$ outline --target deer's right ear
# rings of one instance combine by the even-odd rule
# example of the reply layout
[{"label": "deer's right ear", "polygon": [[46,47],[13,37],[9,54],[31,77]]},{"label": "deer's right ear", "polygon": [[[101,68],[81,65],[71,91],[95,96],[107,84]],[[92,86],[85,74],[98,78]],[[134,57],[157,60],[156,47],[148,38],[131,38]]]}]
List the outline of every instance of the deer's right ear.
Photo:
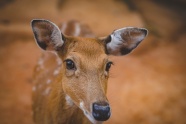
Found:
[{"label": "deer's right ear", "polygon": [[56,51],[63,45],[64,41],[64,37],[61,32],[59,28],[53,23],[47,20],[32,20],[31,23],[32,28],[36,42],[40,48],[44,49],[42,50]]},{"label": "deer's right ear", "polygon": [[127,27],[125,28],[123,28],[116,30],[110,35],[104,38],[101,38],[101,40],[105,42],[106,52],[107,54],[112,55],[118,56],[125,55],[129,53],[135,49],[144,39],[147,36],[148,30],[143,28]]}]

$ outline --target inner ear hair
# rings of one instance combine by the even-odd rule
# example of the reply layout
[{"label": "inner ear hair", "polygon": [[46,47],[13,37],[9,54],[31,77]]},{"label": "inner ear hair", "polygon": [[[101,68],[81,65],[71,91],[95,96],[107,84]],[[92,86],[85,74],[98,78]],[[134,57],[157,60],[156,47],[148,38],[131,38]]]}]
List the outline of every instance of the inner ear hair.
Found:
[{"label": "inner ear hair", "polygon": [[106,49],[106,53],[108,54],[115,55],[125,55],[129,53],[137,47],[146,36],[148,32],[147,29],[141,28],[129,27],[125,27],[127,28],[124,28],[116,30],[110,35],[104,38],[105,45]]},{"label": "inner ear hair", "polygon": [[48,20],[38,19],[36,20],[32,20],[31,24],[35,38],[36,42],[41,49],[45,50],[54,51],[58,50],[59,49],[57,48],[62,46],[64,42],[63,39],[65,39],[61,36],[63,36],[57,25],[56,25],[50,21]]}]

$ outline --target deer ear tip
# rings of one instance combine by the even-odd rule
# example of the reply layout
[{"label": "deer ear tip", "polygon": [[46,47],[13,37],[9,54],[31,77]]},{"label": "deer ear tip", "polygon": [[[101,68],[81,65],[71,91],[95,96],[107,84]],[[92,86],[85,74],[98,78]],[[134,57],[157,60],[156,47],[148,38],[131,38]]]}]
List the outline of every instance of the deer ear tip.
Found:
[{"label": "deer ear tip", "polygon": [[148,30],[144,28],[141,28],[141,30],[144,34],[146,37],[148,34]]},{"label": "deer ear tip", "polygon": [[32,19],[31,22],[31,24],[33,24],[41,20],[37,19]]},{"label": "deer ear tip", "polygon": [[42,20],[34,19],[32,20],[31,21],[31,26],[34,27],[34,25],[38,22]]},{"label": "deer ear tip", "polygon": [[32,19],[31,22],[31,26],[35,26],[33,25],[40,22],[50,22],[48,20],[42,19]]},{"label": "deer ear tip", "polygon": [[32,28],[35,22],[35,19],[32,19],[30,23],[30,24]]},{"label": "deer ear tip", "polygon": [[32,19],[31,22],[32,23],[38,20],[36,19]]}]

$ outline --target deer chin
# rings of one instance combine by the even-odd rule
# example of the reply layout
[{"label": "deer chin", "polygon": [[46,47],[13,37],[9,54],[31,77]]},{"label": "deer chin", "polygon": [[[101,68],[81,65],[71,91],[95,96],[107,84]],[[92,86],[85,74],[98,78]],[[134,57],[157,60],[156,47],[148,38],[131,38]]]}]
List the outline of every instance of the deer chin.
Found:
[{"label": "deer chin", "polygon": [[86,109],[85,108],[85,107],[83,102],[80,102],[79,107],[83,112],[86,117],[88,118],[91,123],[96,124],[102,124],[102,122],[100,121],[95,120],[93,116],[92,117],[92,112],[90,112]]}]

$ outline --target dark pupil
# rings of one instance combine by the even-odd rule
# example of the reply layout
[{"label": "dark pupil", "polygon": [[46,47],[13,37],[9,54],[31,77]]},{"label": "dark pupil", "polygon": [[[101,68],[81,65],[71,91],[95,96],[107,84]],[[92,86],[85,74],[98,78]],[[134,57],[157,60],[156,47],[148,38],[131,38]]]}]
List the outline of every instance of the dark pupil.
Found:
[{"label": "dark pupil", "polygon": [[109,70],[111,66],[112,62],[108,62],[106,66],[106,71],[110,71]]},{"label": "dark pupil", "polygon": [[71,60],[66,60],[66,67],[68,70],[75,69],[75,66],[73,61]]}]

